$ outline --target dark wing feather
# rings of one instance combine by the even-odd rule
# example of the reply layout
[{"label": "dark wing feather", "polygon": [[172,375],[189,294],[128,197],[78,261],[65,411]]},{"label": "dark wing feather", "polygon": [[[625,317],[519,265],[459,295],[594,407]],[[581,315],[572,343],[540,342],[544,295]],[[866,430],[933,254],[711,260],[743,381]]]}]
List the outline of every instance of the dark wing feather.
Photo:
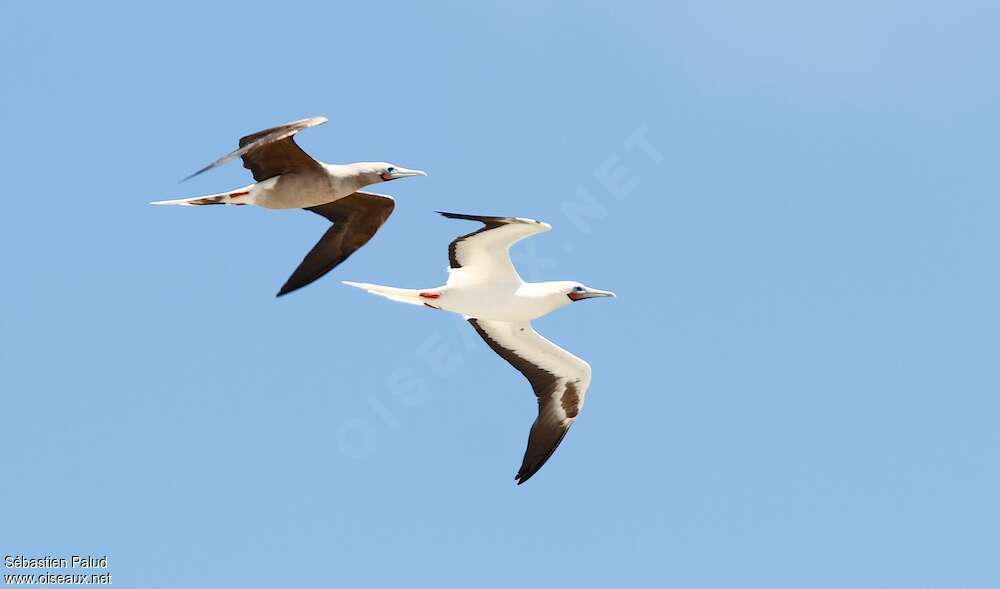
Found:
[{"label": "dark wing feather", "polygon": [[450,267],[454,269],[461,268],[462,264],[457,248],[460,243],[481,233],[518,220],[510,217],[488,216],[472,215],[439,211],[437,212],[446,218],[478,221],[484,223],[485,226],[477,230],[461,236],[450,242],[448,250]]},{"label": "dark wing feather", "polygon": [[342,262],[371,239],[392,213],[394,208],[394,200],[387,196],[359,191],[339,200],[307,209],[330,220],[333,224],[305,257],[280,290],[277,296],[282,296],[309,284],[326,274]]},{"label": "dark wing feather", "polygon": [[547,461],[551,457],[562,441],[569,429],[572,422],[565,424],[547,404],[554,403],[551,396],[545,399],[539,399],[539,414],[531,428],[527,445],[520,469],[515,477],[518,485],[522,484],[534,475]]},{"label": "dark wing feather", "polygon": [[[531,478],[550,458],[564,438],[582,406],[582,396],[577,384],[563,375],[557,375],[539,366],[498,341],[497,337],[503,337],[500,332],[492,334],[483,326],[491,324],[470,317],[469,322],[491,349],[527,378],[538,400],[538,415],[531,428],[527,446],[516,478],[518,486]],[[524,329],[518,328],[520,334],[525,335]],[[531,337],[537,335],[532,332]]]},{"label": "dark wing feather", "polygon": [[261,131],[241,138],[238,149],[215,161],[185,178],[186,180],[238,157],[243,159],[244,167],[251,171],[256,181],[260,182],[278,175],[309,168],[320,167],[319,163],[303,151],[294,141],[293,136],[300,130],[325,123],[328,120],[324,117],[315,117],[296,121]]}]

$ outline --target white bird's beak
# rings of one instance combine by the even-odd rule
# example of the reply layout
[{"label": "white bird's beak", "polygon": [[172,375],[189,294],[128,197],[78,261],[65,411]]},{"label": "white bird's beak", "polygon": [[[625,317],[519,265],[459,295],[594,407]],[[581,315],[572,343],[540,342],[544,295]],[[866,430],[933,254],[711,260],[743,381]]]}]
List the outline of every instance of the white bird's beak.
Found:
[{"label": "white bird's beak", "polygon": [[580,292],[572,292],[568,295],[571,300],[575,301],[592,298],[607,297],[615,298],[616,296],[614,292],[596,289],[588,288]]},{"label": "white bird's beak", "polygon": [[400,167],[396,167],[392,172],[386,172],[381,175],[383,180],[387,181],[405,177],[424,176],[428,176],[425,171],[408,169]]}]

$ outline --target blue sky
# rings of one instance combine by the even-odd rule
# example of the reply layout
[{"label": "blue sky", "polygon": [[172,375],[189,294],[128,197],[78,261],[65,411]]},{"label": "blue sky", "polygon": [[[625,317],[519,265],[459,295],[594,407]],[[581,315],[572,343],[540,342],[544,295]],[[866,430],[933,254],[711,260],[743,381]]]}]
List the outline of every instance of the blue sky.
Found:
[{"label": "blue sky", "polygon": [[[118,587],[429,586],[669,586],[693,588],[996,587],[1000,441],[997,361],[1000,288],[996,145],[1000,130],[999,7],[989,2],[708,2],[685,3],[258,3],[60,4],[0,2],[0,90],[4,208],[1,218],[0,411],[0,552],[26,555],[107,554]],[[554,458],[526,485],[512,484],[535,408],[527,383],[455,317],[380,300],[338,284],[345,279],[423,288],[444,280],[447,242],[473,226],[435,216],[433,210],[528,216],[548,221],[554,230],[516,247],[514,257],[527,280],[571,279],[618,292],[619,298],[573,305],[536,322],[539,331],[591,362],[594,374],[586,408]],[[322,282],[277,301],[275,291],[326,226],[316,216],[243,207],[158,208],[146,202],[242,187],[250,175],[235,163],[178,186],[177,180],[231,149],[240,134],[321,113],[331,122],[300,134],[300,144],[324,161],[389,160],[431,175],[379,187],[397,197],[397,211],[372,242]]]}]

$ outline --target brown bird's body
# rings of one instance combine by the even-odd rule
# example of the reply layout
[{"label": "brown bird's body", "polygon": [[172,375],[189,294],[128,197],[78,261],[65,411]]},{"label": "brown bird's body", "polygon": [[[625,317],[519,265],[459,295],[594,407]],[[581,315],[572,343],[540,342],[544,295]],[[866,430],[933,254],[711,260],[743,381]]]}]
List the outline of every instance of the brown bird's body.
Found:
[{"label": "brown bird's body", "polygon": [[390,196],[359,191],[362,187],[403,177],[425,176],[425,172],[407,169],[382,162],[366,162],[340,165],[322,163],[305,153],[294,141],[293,135],[303,129],[325,123],[326,117],[316,117],[297,121],[241,137],[238,149],[192,174],[189,178],[240,157],[257,182],[236,190],[199,197],[153,202],[159,205],[201,206],[222,204],[237,205],[250,204],[272,209],[302,208],[323,216],[334,224],[307,255],[279,292],[280,296],[307,285],[333,269],[368,241],[393,212],[394,204]]}]

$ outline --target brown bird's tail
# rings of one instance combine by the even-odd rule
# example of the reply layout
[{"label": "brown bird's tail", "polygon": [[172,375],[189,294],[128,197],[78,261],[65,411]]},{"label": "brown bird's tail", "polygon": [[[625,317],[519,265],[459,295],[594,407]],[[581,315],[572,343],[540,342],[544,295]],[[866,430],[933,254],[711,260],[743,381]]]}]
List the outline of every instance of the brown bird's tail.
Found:
[{"label": "brown bird's tail", "polygon": [[201,206],[206,205],[232,204],[233,205],[250,204],[249,198],[251,186],[227,192],[182,199],[156,201],[149,203],[155,205]]}]

